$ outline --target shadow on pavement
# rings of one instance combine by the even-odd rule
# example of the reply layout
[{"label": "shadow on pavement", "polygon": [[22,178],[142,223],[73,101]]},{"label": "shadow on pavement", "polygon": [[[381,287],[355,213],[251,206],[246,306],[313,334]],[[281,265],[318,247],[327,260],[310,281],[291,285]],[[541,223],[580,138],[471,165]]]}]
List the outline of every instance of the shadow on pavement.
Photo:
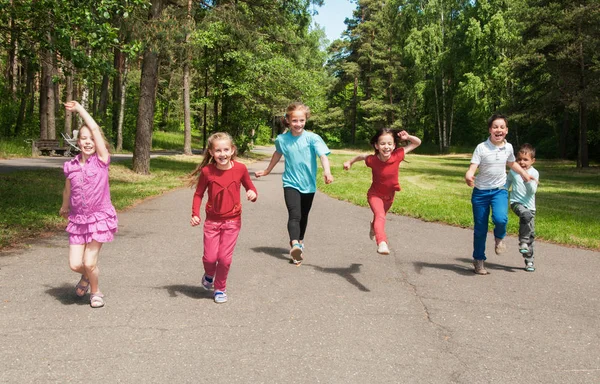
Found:
[{"label": "shadow on pavement", "polygon": [[[466,258],[457,258],[456,261],[462,263],[460,264],[441,263],[439,264],[434,263],[418,262],[413,263],[415,270],[418,274],[422,273],[423,269],[428,268],[433,268],[435,269],[452,271],[464,276],[474,276],[472,264],[474,260]],[[484,266],[488,270],[494,270],[510,272],[513,273],[524,269],[520,267],[507,266],[486,261]]]},{"label": "shadow on pavement", "polygon": [[360,267],[363,265],[354,263],[346,268],[325,268],[318,266],[307,264],[302,264],[303,266],[307,266],[311,267],[320,272],[336,274],[342,277],[347,281],[356,287],[361,291],[366,292],[370,292],[370,290],[356,279],[353,275],[360,273]]},{"label": "shadow on pavement", "polygon": [[73,304],[89,306],[89,296],[86,294],[85,296],[81,297],[76,296],[75,291],[75,285],[70,285],[65,283],[61,286],[57,287],[49,287],[45,292],[59,301],[64,305],[73,305]]},{"label": "shadow on pavement", "polygon": [[161,289],[166,289],[170,297],[177,297],[179,293],[194,299],[208,298],[212,299],[212,293],[199,286],[191,285],[179,284],[174,285],[170,285],[161,287],[157,287]]},{"label": "shadow on pavement", "polygon": [[266,254],[273,257],[287,261],[290,261],[289,250],[285,248],[277,247],[253,247],[252,250],[257,253],[261,253]]}]

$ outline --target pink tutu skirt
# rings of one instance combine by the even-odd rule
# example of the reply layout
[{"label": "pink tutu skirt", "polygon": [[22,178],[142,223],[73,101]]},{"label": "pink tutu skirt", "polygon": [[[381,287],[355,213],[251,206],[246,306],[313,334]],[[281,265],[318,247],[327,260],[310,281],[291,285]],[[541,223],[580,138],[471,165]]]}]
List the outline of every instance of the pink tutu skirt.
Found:
[{"label": "pink tutu skirt", "polygon": [[69,244],[88,244],[94,240],[100,243],[111,242],[114,238],[114,234],[117,233],[118,225],[118,221],[116,211],[111,206],[111,209],[96,212],[87,215],[81,214],[69,216],[69,223],[65,229],[69,234]]}]

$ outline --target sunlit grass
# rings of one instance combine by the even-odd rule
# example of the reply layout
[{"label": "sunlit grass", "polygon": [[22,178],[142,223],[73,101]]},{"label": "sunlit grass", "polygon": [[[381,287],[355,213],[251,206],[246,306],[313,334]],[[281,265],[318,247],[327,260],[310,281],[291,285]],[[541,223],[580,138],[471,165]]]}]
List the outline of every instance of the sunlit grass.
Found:
[{"label": "sunlit grass", "polygon": [[[583,170],[576,169],[572,162],[539,160],[534,166],[539,170],[541,182],[536,198],[537,202],[536,231],[537,238],[552,242],[600,250],[600,168],[596,167]],[[440,222],[463,227],[472,227],[473,223],[470,199],[473,190],[464,183],[464,175],[470,163],[470,155],[428,156],[410,154],[400,168],[400,183],[403,189],[396,196],[391,212],[421,219],[427,221]],[[371,170],[361,162],[355,163],[350,171],[343,171],[342,166],[343,162],[353,157],[353,154],[336,154],[329,155],[335,182],[326,186],[319,177],[319,189],[332,196],[362,206],[368,207],[366,193],[371,183]],[[518,233],[518,218],[510,211],[508,232],[514,235]]]}]

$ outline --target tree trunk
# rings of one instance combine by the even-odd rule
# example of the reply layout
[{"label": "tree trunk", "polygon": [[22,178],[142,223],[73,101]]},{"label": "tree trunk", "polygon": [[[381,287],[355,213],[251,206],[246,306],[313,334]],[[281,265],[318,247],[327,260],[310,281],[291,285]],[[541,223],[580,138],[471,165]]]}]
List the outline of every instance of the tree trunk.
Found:
[{"label": "tree trunk", "polygon": [[[583,42],[580,41],[579,46],[580,81],[579,122],[579,137],[578,150],[577,167],[584,168],[588,168],[589,166],[587,127],[587,104],[586,95],[585,66],[585,59],[583,49]],[[579,26],[578,31],[581,37],[581,26]]]},{"label": "tree trunk", "polygon": [[118,116],[117,137],[116,144],[117,142],[116,149],[118,151],[122,151],[123,145],[123,125],[125,109],[126,95],[126,84],[128,69],[128,61],[126,56],[124,60],[123,71],[122,82],[119,86],[120,90],[119,92],[120,96],[120,106]]},{"label": "tree trunk", "polygon": [[563,113],[563,119],[559,135],[559,155],[561,159],[567,159],[568,154],[567,153],[567,141],[568,135],[570,128],[570,115],[567,109],[568,108],[564,108]]},{"label": "tree trunk", "polygon": [[351,143],[354,144],[356,143],[357,118],[358,98],[358,76],[354,76],[352,106],[351,115],[352,113],[351,122]]},{"label": "tree trunk", "polygon": [[[12,10],[9,22],[10,40],[8,46],[9,46],[8,55],[8,60],[6,64],[6,70],[7,88],[12,99],[14,99],[16,95],[17,83],[15,80],[18,70],[17,53],[18,51],[17,34],[14,27],[14,13]],[[13,0],[10,0],[10,9],[13,10]]]},{"label": "tree trunk", "polygon": [[191,59],[191,56],[189,44],[190,32],[193,25],[193,21],[191,13],[192,7],[192,0],[188,0],[188,29],[185,36],[186,52],[186,57],[183,69],[183,85],[184,119],[184,155],[192,155],[191,138],[191,128],[190,83],[190,67],[189,63]]},{"label": "tree trunk", "polygon": [[[67,65],[69,72],[65,78],[65,92],[66,96],[65,101],[66,102],[73,100],[73,75],[71,71],[72,67],[69,62]],[[64,133],[70,137],[72,133],[72,125],[73,117],[71,111],[66,111],[65,116]]]},{"label": "tree trunk", "polygon": [[109,75],[105,73],[103,76],[101,85],[99,101],[98,102],[97,113],[99,118],[104,125],[106,117],[108,103],[109,81],[110,80]]},{"label": "tree trunk", "polygon": [[33,91],[34,73],[33,66],[28,58],[24,58],[22,62],[26,74],[25,87],[23,91],[20,96],[20,105],[18,114],[15,126],[14,134],[18,137],[22,131],[23,127],[23,123],[26,117],[28,101],[30,101]]},{"label": "tree trunk", "polygon": [[42,51],[42,72],[40,94],[40,139],[55,139],[56,135],[55,126],[55,104],[54,85],[52,79],[54,71],[53,62],[53,53],[48,49],[43,48]]},{"label": "tree trunk", "polygon": [[112,128],[113,136],[118,136],[119,115],[121,98],[122,80],[121,78],[123,70],[123,66],[122,64],[124,55],[122,53],[118,48],[114,48],[114,55],[113,66],[115,73],[113,80],[112,93]]},{"label": "tree trunk", "polygon": [[[140,174],[150,174],[150,153],[152,146],[152,135],[154,116],[157,85],[158,85],[158,69],[159,61],[158,52],[151,47],[147,47],[143,56],[141,77],[140,82],[140,95],[136,128],[135,144],[133,158],[133,171]],[[162,0],[152,0],[152,3],[149,15],[149,20],[158,19],[162,13],[163,5]]]}]

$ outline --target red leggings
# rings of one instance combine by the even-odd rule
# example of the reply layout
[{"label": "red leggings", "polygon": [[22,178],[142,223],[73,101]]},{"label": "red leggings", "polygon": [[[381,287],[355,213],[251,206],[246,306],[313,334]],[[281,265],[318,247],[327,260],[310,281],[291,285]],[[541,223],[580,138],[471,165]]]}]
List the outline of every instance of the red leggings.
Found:
[{"label": "red leggings", "polygon": [[392,205],[394,199],[394,195],[390,196],[383,197],[374,195],[367,195],[368,202],[373,213],[373,225],[376,239],[376,243],[379,244],[384,241],[387,242],[387,237],[385,232],[385,228],[386,214]]}]

